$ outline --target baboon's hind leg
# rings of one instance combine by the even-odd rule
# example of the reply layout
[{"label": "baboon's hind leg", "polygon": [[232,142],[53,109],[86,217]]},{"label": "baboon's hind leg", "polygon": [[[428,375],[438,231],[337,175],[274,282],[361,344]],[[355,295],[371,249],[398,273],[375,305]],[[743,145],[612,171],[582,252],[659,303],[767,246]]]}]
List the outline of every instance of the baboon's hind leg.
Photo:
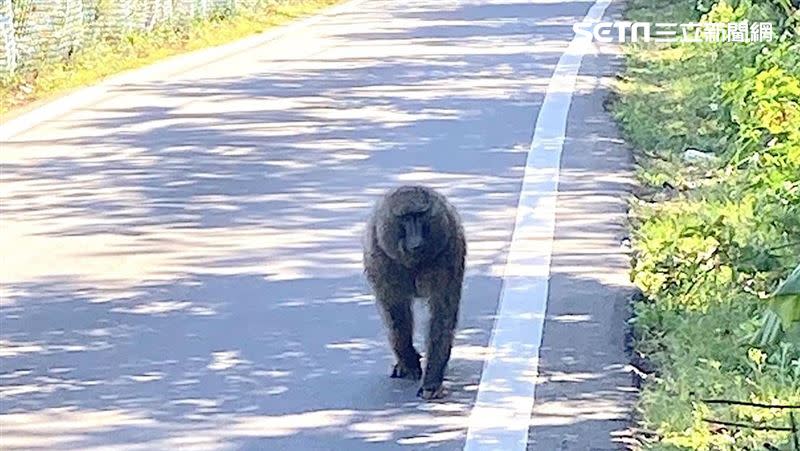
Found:
[{"label": "baboon's hind leg", "polygon": [[421,379],[422,371],[420,361],[420,355],[413,346],[413,313],[411,309],[412,297],[379,301],[387,325],[389,341],[396,358],[396,362],[390,376],[394,378],[410,378],[416,380]]},{"label": "baboon's hind leg", "polygon": [[451,354],[458,317],[461,288],[458,284],[452,283],[442,292],[432,294],[430,301],[431,318],[427,341],[427,359],[423,382],[418,392],[418,396],[427,399],[436,399],[445,396],[443,384],[444,374]]}]

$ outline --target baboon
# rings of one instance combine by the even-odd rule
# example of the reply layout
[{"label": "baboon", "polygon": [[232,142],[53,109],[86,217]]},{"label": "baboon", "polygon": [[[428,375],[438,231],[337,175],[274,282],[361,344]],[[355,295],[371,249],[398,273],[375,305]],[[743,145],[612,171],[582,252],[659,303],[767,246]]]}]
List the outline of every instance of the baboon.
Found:
[{"label": "baboon", "polygon": [[[454,206],[440,193],[424,186],[406,185],[390,190],[377,203],[367,226],[364,247],[364,262],[366,276],[375,294],[377,304],[388,330],[388,336],[396,361],[391,373],[392,378],[424,379],[416,395],[426,400],[444,397],[443,378],[450,357],[458,317],[464,274],[466,251],[466,241],[461,220]],[[413,320],[412,305],[414,298],[426,298],[431,317],[427,337],[427,348],[424,378],[420,362],[421,356],[413,345]]]}]

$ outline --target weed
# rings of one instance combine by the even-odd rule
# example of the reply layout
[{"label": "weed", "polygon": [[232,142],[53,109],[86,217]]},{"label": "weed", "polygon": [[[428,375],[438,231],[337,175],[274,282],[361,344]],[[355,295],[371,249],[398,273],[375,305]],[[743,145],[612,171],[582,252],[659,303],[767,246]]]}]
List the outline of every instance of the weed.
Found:
[{"label": "weed", "polygon": [[[659,437],[646,444],[647,449],[671,450],[762,449],[764,442],[786,450],[792,442],[787,431],[716,427],[703,420],[708,417],[786,429],[791,421],[787,410],[705,404],[701,399],[718,398],[767,403],[800,404],[800,348],[787,341],[753,346],[751,338],[758,330],[768,303],[763,299],[800,261],[800,59],[800,41],[788,28],[777,33],[789,37],[771,42],[742,44],[720,43],[631,44],[626,48],[628,64],[613,111],[636,152],[639,180],[650,188],[673,187],[679,193],[662,202],[634,201],[634,253],[632,277],[646,297],[635,304],[636,347],[659,367],[659,376],[645,385],[639,405],[643,426]],[[779,2],[630,0],[627,13],[629,20],[659,22],[765,20],[792,26]],[[681,155],[690,147],[716,154],[712,164],[688,163]]]},{"label": "weed", "polygon": [[66,60],[37,67],[20,74],[8,75],[0,81],[0,115],[6,115],[34,101],[49,98],[73,89],[93,84],[109,76],[128,70],[144,66],[167,57],[193,50],[220,45],[260,32],[272,27],[314,12],[338,2],[340,0],[297,0],[290,2],[271,3],[256,11],[244,12],[232,15],[216,14],[209,19],[183,23],[162,24],[149,32],[135,31],[119,36],[96,37],[91,43],[76,51]]}]

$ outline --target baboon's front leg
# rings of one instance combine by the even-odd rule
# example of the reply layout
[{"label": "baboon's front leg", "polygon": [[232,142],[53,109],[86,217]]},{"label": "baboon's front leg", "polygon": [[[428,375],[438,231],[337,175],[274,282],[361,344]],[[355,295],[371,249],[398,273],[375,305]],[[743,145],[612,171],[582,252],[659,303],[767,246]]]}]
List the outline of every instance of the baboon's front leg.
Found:
[{"label": "baboon's front leg", "polygon": [[451,353],[458,317],[461,288],[459,284],[451,284],[442,292],[437,292],[432,294],[430,301],[431,318],[427,341],[427,359],[423,382],[417,396],[427,399],[441,398],[445,395],[443,385],[444,375]]},{"label": "baboon's front leg", "polygon": [[379,301],[387,325],[389,342],[397,359],[391,374],[391,378],[410,378],[416,380],[421,379],[422,371],[420,361],[420,355],[413,346],[413,314],[411,308],[412,298],[406,299],[388,299]]}]

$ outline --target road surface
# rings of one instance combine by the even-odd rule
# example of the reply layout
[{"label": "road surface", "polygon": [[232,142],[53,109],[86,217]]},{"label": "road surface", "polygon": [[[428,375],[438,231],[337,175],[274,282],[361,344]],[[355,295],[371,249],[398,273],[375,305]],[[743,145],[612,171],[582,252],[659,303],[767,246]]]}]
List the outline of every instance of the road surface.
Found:
[{"label": "road surface", "polygon": [[[573,38],[572,25],[587,15],[593,1],[355,0],[306,24],[283,29],[272,37],[173,60],[79,93],[44,121],[3,137],[0,227],[3,247],[0,334],[0,441],[1,449],[151,450],[155,449],[342,450],[377,449],[492,449],[491,441],[480,442],[468,431],[477,393],[500,381],[483,374],[495,327],[518,212],[530,199],[521,193],[526,170],[534,127],[559,60]],[[628,155],[602,106],[615,57],[602,51],[585,56],[572,94],[563,148],[544,335],[520,361],[539,362],[537,374],[515,374],[536,383],[536,399],[513,392],[508,396],[531,420],[519,449],[615,449],[626,426],[631,396],[623,342],[627,286],[625,253],[620,247],[629,175]],[[417,400],[415,383],[388,379],[391,360],[381,323],[361,271],[360,236],[372,202],[388,187],[411,182],[425,183],[445,192],[463,214],[469,242],[468,270],[458,335],[447,377],[450,397],[434,404]]]}]

